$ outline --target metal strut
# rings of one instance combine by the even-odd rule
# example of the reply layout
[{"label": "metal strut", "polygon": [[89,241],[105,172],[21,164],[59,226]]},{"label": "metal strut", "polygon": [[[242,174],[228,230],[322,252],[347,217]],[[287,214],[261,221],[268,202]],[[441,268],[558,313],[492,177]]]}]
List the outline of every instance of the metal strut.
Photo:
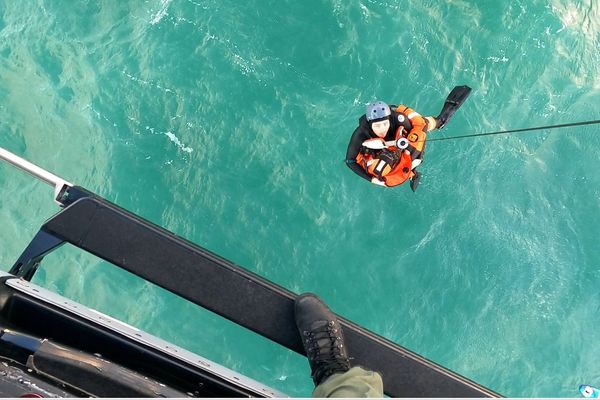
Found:
[{"label": "metal strut", "polygon": [[26,160],[0,147],[0,158],[6,161],[16,167],[30,174],[40,180],[54,187],[54,201],[61,206],[65,205],[62,199],[67,189],[74,186],[73,184],[49,172]]}]

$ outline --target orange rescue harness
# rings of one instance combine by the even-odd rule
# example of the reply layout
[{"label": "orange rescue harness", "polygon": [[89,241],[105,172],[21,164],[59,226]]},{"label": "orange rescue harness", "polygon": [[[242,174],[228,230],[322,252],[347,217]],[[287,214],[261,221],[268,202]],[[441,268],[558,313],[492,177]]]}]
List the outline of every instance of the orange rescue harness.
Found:
[{"label": "orange rescue harness", "polygon": [[[401,152],[400,159],[396,166],[393,169],[388,165],[381,163],[377,155],[359,153],[356,158],[356,162],[360,165],[371,175],[375,177],[381,176],[387,187],[398,186],[414,176],[412,169],[412,158],[409,150],[402,150],[394,146],[389,146],[387,150],[395,152]],[[406,134],[402,126],[398,128],[395,134],[395,140],[405,137],[418,153],[423,151],[426,138],[426,133],[424,130],[427,125],[427,121],[419,114],[413,110],[403,105],[396,107],[397,112],[406,116],[410,121],[412,125],[412,129]]]}]

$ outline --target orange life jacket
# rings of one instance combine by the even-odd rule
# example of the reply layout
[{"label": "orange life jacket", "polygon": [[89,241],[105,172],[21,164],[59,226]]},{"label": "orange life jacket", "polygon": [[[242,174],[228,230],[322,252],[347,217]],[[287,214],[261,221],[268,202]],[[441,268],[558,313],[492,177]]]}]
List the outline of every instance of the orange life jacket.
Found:
[{"label": "orange life jacket", "polygon": [[[393,169],[388,165],[382,166],[376,155],[358,153],[355,161],[360,165],[371,175],[375,177],[382,176],[386,186],[391,187],[399,185],[403,183],[414,176],[412,169],[412,158],[409,151],[404,150],[401,155],[401,159]],[[427,121],[419,114],[413,110],[403,105],[399,105],[396,109],[396,111],[406,116],[412,124],[412,128],[408,133],[404,132],[404,127],[399,127],[395,134],[395,141],[405,136],[411,145],[419,152],[423,152],[426,136],[424,129],[427,125]],[[395,146],[391,146],[387,148],[392,151],[402,151]],[[383,171],[375,170],[382,167]]]},{"label": "orange life jacket", "polygon": [[[412,125],[412,129],[404,135],[408,140],[413,147],[419,152],[423,151],[426,139],[426,133],[424,130],[427,125],[427,120],[415,111],[403,105],[399,105],[396,109],[396,111],[403,114],[407,116],[410,121]],[[398,138],[396,136],[396,141]]]},{"label": "orange life jacket", "polygon": [[380,160],[377,157],[370,154],[365,154],[359,153],[355,161],[360,165],[371,175],[375,177],[381,176],[387,187],[391,187],[399,185],[403,183],[408,179],[412,178],[414,174],[411,169],[412,165],[412,160],[409,152],[405,150],[403,151],[393,146],[387,148],[392,151],[401,151],[401,157],[399,162],[393,169],[388,165],[383,166],[383,171],[376,171],[377,168],[381,168]]}]

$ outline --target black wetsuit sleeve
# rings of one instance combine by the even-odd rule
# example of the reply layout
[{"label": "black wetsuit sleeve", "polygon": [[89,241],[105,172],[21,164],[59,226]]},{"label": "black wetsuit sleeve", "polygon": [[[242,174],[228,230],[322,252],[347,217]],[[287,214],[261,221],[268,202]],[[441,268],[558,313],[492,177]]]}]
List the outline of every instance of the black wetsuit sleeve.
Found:
[{"label": "black wetsuit sleeve", "polygon": [[348,167],[354,172],[361,177],[371,182],[371,176],[364,170],[362,166],[356,163],[356,158],[362,148],[362,144],[365,140],[369,138],[365,133],[363,128],[360,126],[355,129],[355,130],[350,140],[348,147],[345,161]]}]

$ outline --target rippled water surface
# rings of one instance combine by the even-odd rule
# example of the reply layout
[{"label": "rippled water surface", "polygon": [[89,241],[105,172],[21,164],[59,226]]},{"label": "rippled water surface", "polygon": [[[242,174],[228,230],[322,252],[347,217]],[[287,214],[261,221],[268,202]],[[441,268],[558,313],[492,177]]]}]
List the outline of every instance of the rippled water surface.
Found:
[{"label": "rippled water surface", "polygon": [[[321,295],[336,312],[430,359],[504,395],[514,397],[576,397],[579,383],[600,384],[600,343],[597,332],[600,321],[600,226],[599,125],[429,143],[420,188],[414,195],[407,186],[384,190],[358,178],[343,163],[348,140],[366,103],[375,99],[407,104],[424,114],[437,114],[450,88],[464,83],[474,88],[470,99],[438,137],[598,119],[600,104],[600,5],[596,0],[426,1],[361,0],[286,1],[164,0],[107,2],[58,0],[17,2],[0,0],[0,146],[5,148],[295,292],[313,291]],[[49,256],[34,281],[294,396],[310,396],[311,384],[306,360],[92,257],[67,248]],[[3,194],[0,208],[1,268],[7,271],[43,221],[57,211],[48,187],[3,164],[0,173]]]}]

